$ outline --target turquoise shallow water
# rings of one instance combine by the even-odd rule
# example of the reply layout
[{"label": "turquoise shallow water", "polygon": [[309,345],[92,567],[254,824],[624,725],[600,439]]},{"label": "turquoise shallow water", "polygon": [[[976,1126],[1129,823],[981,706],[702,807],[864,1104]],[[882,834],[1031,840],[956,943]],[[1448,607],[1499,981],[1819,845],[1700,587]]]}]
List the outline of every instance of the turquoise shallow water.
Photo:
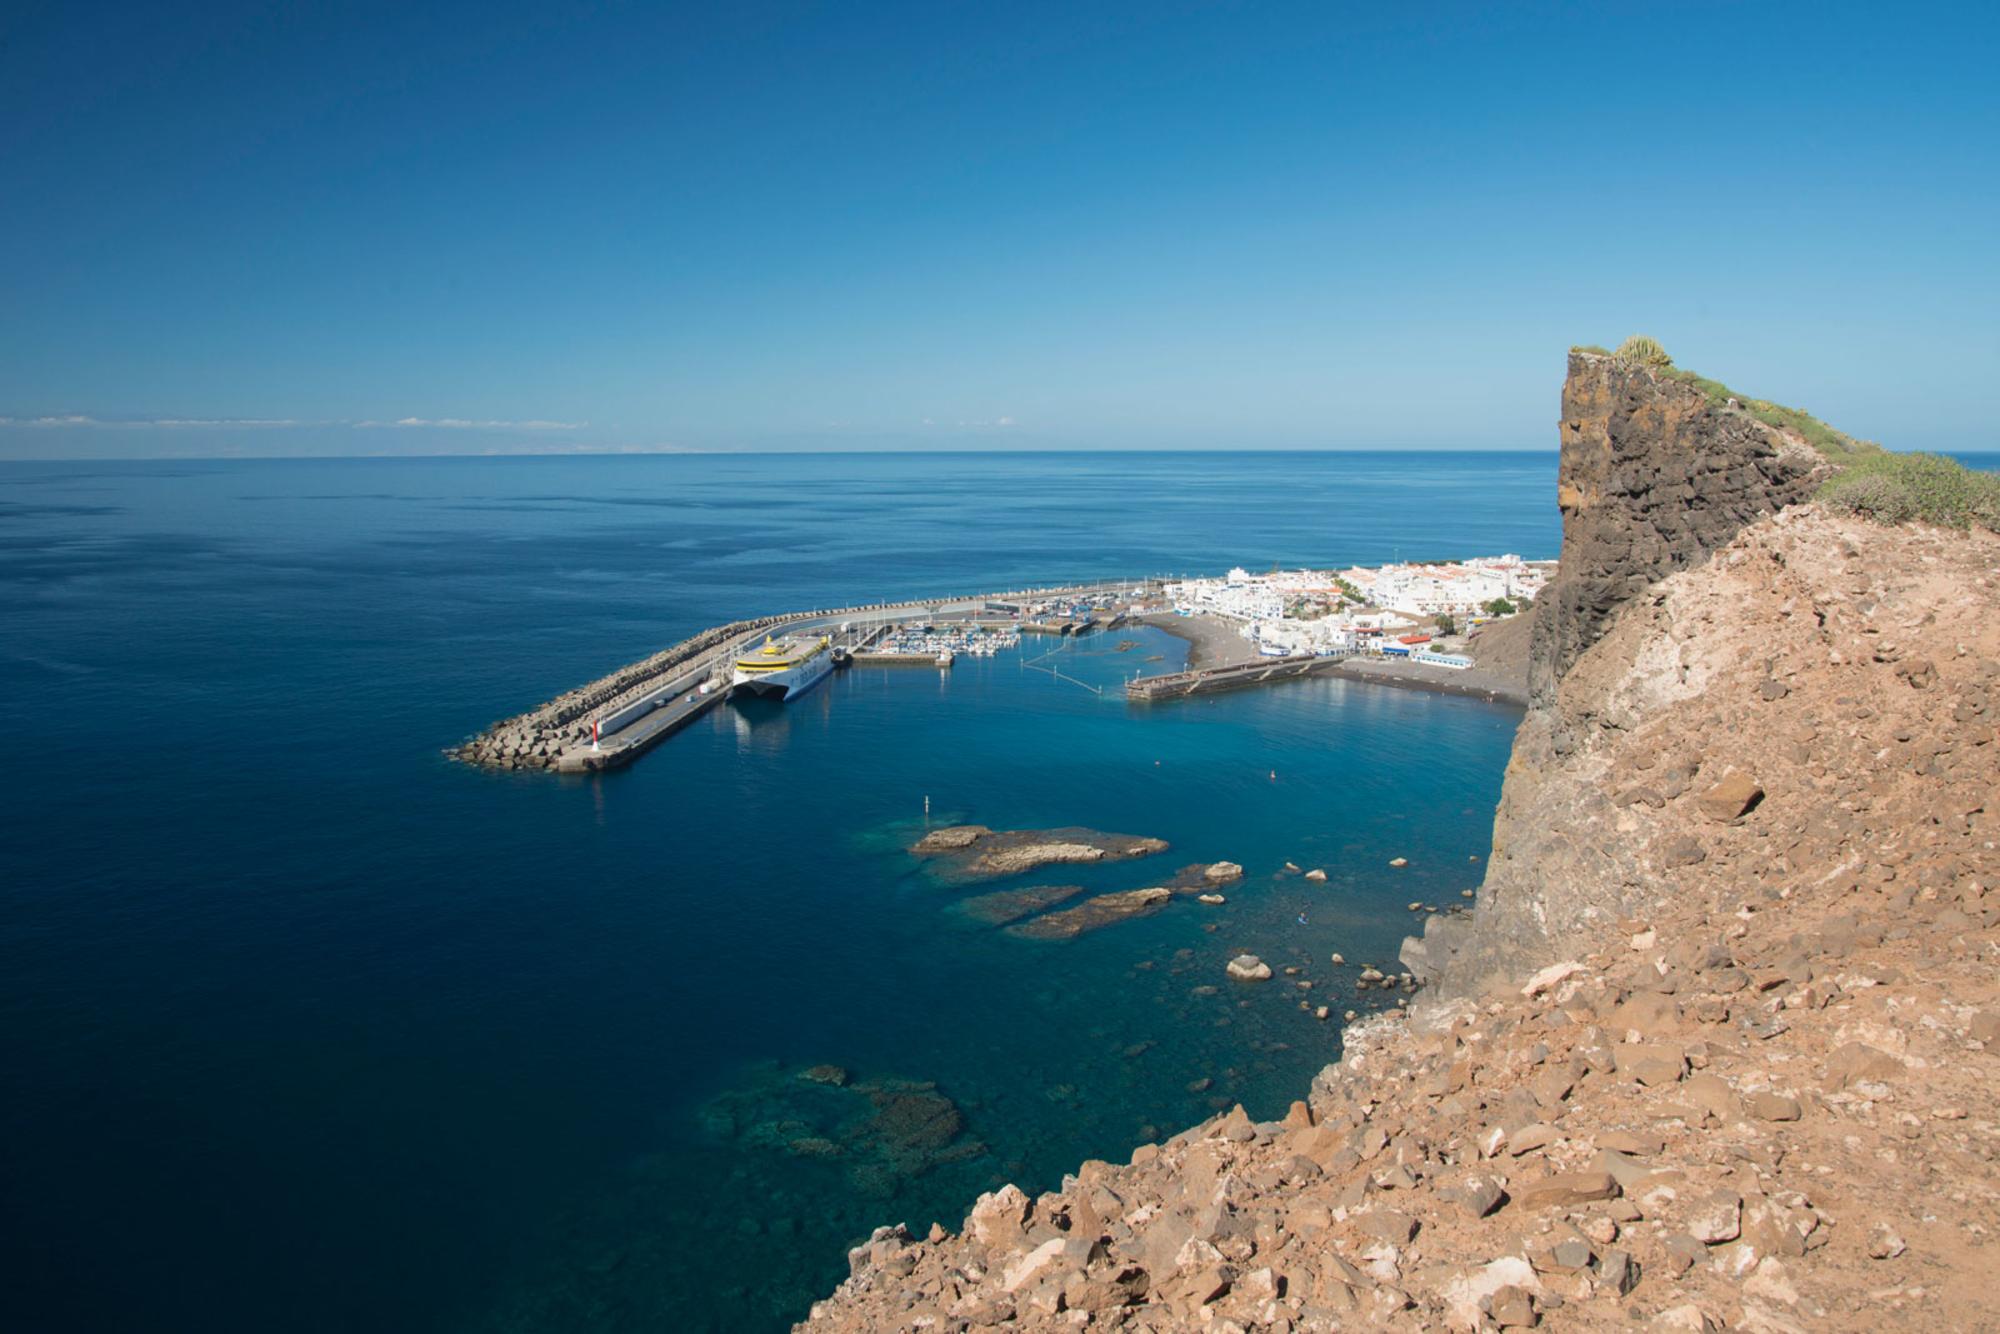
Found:
[{"label": "turquoise shallow water", "polygon": [[[1446,904],[1475,882],[1516,714],[1476,702],[1328,681],[1139,709],[1022,668],[1017,654],[936,671],[857,668],[789,706],[722,707],[629,771],[593,781],[476,773],[441,761],[438,749],[484,723],[710,623],[765,610],[1098,575],[1556,549],[1552,455],[1157,455],[291,462],[0,467],[0,720],[17,753],[0,864],[0,1042],[12,1093],[0,1109],[5,1323],[19,1329],[575,1330],[780,1328],[844,1271],[843,1247],[878,1222],[955,1223],[973,1194],[1010,1178],[1038,1190],[1085,1156],[1117,1155],[1230,1099],[1276,1115],[1338,1047],[1291,983],[1228,987],[1221,963],[1246,948],[1313,981],[1312,1002],[1354,1004],[1350,963],[1389,962],[1416,900]],[[1129,889],[1222,857],[1249,868],[1221,909],[1189,903],[1067,943],[1018,940],[955,906],[982,889],[1034,883]],[[1171,840],[1160,857],[966,889],[908,856],[930,797],[934,822],[1093,827]],[[1064,648],[1064,671],[1096,683],[1174,664],[1179,641],[1147,629]],[[805,1085],[796,1071],[826,1061],[848,1068],[861,1091]],[[1330,871],[1325,887],[1275,874],[1286,859]]]}]

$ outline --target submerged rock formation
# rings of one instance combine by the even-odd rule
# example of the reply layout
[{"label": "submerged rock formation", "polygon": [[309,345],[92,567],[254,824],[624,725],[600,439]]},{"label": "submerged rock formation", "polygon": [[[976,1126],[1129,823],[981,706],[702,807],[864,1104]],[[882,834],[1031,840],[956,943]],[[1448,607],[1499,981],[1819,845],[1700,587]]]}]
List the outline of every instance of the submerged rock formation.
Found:
[{"label": "submerged rock formation", "polygon": [[1173,892],[1164,886],[1107,893],[1093,897],[1074,907],[1054,912],[1008,927],[1007,932],[1024,938],[1048,940],[1071,939],[1087,931],[1150,913],[1165,905],[1173,898]]},{"label": "submerged rock formation", "polygon": [[2000,1297],[1981,1279],[2000,1197],[1992,1136],[2000,1109],[2000,677],[2000,536],[1874,525],[1799,502],[1822,465],[1795,439],[1710,402],[1673,374],[1581,353],[1565,390],[1563,575],[1536,613],[1537,692],[1506,777],[1489,874],[1470,919],[1435,919],[1404,959],[1434,984],[1413,1008],[1348,1027],[1342,1057],[1281,1120],[1256,1122],[1240,1108],[1133,1153],[1125,1165],[1091,1162],[1038,1198],[1011,1187],[981,1197],[958,1234],[882,1228],[849,1255],[852,1277],[801,1326],[811,1330],[1119,1329],[1852,1329],[1894,1316],[1946,1329],[2000,1326]]},{"label": "submerged rock formation", "polygon": [[932,830],[909,849],[914,855],[937,859],[951,874],[965,878],[990,878],[1019,874],[1051,865],[1086,864],[1147,856],[1167,849],[1169,844],[1161,839],[1102,832],[1072,827],[1043,830],[996,831],[982,825],[961,825]]}]

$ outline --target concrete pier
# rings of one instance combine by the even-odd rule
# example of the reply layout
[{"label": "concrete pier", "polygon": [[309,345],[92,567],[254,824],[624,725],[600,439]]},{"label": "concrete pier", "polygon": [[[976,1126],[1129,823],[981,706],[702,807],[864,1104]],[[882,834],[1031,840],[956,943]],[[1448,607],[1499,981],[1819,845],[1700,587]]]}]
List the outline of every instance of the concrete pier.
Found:
[{"label": "concrete pier", "polygon": [[1127,698],[1147,702],[1246,687],[1334,671],[1354,654],[1341,653],[1328,655],[1307,655],[1273,658],[1260,658],[1245,663],[1149,677],[1134,678],[1126,683]]}]

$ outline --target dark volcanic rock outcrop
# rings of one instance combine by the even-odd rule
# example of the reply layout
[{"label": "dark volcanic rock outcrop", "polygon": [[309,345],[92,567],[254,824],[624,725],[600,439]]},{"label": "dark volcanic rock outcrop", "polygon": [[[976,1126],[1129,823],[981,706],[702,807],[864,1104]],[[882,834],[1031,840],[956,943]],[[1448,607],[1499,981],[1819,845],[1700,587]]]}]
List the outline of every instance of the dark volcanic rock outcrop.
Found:
[{"label": "dark volcanic rock outcrop", "polygon": [[[1710,399],[1674,374],[1598,353],[1572,351],[1563,392],[1558,495],[1564,534],[1559,573],[1536,602],[1529,667],[1531,709],[1516,738],[1494,832],[1494,847],[1475,915],[1431,918],[1422,939],[1407,942],[1402,958],[1418,976],[1455,994],[1473,993],[1487,977],[1516,974],[1547,960],[1554,940],[1595,912],[1619,910],[1645,873],[1625,844],[1592,817],[1614,797],[1577,780],[1578,753],[1603,729],[1623,726],[1606,691],[1590,688],[1559,692],[1558,687],[1629,605],[1667,576],[1699,566],[1750,525],[1810,496],[1831,467],[1805,440]],[[1644,784],[1622,804],[1647,800]]]},{"label": "dark volcanic rock outcrop", "polygon": [[1810,445],[1740,412],[1713,405],[1699,390],[1665,373],[1600,354],[1572,351],[1563,392],[1558,502],[1563,514],[1563,544],[1558,575],[1538,600],[1529,678],[1534,704],[1547,705],[1557,684],[1622,605],[1658,579],[1702,560],[1753,521],[1810,496],[1829,466]]}]

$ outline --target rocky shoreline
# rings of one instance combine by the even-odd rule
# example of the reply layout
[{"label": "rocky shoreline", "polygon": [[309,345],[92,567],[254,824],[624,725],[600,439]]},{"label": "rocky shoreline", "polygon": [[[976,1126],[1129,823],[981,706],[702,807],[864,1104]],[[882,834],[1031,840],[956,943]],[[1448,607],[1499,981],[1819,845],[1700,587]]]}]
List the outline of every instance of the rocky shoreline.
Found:
[{"label": "rocky shoreline", "polygon": [[2000,823],[2000,537],[1874,525],[1803,504],[1826,465],[1799,437],[1708,401],[1693,386],[1605,355],[1575,353],[1563,399],[1563,567],[1535,619],[1532,700],[1506,779],[1488,874],[1471,917],[1434,917],[1404,959],[1431,984],[1413,1007],[1347,1027],[1340,1057],[1280,1119],[1257,1120],[1238,1107],[1112,1163],[1090,1162],[1038,1197],[1011,1186],[980,1196],[958,1232],[881,1227],[849,1254],[851,1276],[799,1328],[818,1331],[1044,1329],[1296,1331],[1345,1329],[1861,1329],[1890,1318],[1955,1329],[2000,1326],[2000,1298],[1982,1281],[2000,1202],[1994,1135],[2000,1120]]}]

